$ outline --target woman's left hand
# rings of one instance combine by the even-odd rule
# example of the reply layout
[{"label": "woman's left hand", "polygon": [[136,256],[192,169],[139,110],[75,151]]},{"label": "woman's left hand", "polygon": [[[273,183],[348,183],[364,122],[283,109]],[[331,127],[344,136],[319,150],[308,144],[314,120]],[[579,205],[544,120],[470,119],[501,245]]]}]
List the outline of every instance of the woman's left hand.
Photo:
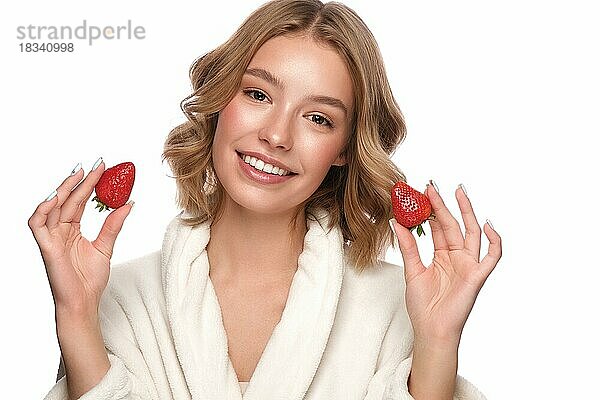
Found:
[{"label": "woman's left hand", "polygon": [[501,238],[488,224],[484,224],[484,231],[490,243],[487,254],[480,263],[481,230],[473,211],[470,201],[464,192],[458,187],[455,192],[466,231],[464,238],[459,224],[446,207],[440,195],[431,185],[427,185],[425,193],[431,203],[436,220],[429,220],[434,244],[434,256],[431,264],[427,269],[422,262],[415,238],[409,230],[392,219],[393,224],[399,243],[404,263],[406,286],[406,306],[414,330],[415,338],[434,340],[454,341],[458,343],[464,326],[479,292],[485,281],[497,264],[502,255]]}]

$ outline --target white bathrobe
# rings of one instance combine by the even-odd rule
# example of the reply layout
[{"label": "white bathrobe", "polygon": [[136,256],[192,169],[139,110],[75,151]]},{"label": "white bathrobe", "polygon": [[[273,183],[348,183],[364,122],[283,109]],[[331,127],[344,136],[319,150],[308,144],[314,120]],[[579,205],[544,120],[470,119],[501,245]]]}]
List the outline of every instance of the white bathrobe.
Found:
[{"label": "white bathrobe", "polygon": [[[405,306],[405,281],[402,267],[380,260],[377,265],[359,275],[347,262],[343,238],[339,226],[327,231],[328,214],[322,210],[313,213],[319,219],[307,218],[308,228],[284,311],[269,340],[243,396],[228,351],[228,345],[219,303],[209,276],[209,265],[206,248],[210,238],[209,221],[194,228],[184,226],[177,215],[168,226],[161,250],[112,267],[109,282],[100,302],[100,323],[111,366],[101,381],[80,398],[87,400],[129,399],[260,400],[395,400],[414,399],[408,392],[407,379],[411,369],[413,333]],[[486,399],[474,385],[458,375],[454,400]],[[46,396],[46,400],[67,400],[66,377],[62,377]]]}]

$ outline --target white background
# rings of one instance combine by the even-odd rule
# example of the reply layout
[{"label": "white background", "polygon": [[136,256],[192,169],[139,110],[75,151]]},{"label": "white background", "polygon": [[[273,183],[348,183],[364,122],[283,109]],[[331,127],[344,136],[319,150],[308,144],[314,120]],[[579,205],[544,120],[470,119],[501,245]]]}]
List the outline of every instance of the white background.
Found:
[{"label": "white background", "polygon": [[[491,399],[535,399],[590,398],[597,396],[598,324],[598,238],[597,192],[600,72],[598,13],[590,1],[401,1],[397,2],[356,0],[344,2],[358,12],[378,39],[392,88],[407,121],[408,137],[393,157],[413,186],[422,191],[428,179],[434,178],[451,212],[463,225],[453,191],[460,182],[465,184],[481,224],[489,217],[503,239],[503,258],[482,289],[464,330],[459,356],[459,373],[473,382]],[[41,399],[54,384],[60,354],[55,334],[54,305],[41,257],[26,222],[37,205],[65,178],[78,161],[87,173],[100,155],[108,166],[130,159],[138,168],[133,195],[136,204],[123,229],[115,249],[114,263],[159,249],[165,226],[175,214],[175,186],[159,156],[168,131],[184,120],[178,104],[190,91],[188,69],[194,59],[223,42],[262,1],[173,2],[45,2],[41,0],[14,2],[0,13],[2,149],[3,277],[0,285],[3,398]],[[20,53],[15,28],[21,25],[81,25],[83,20],[98,26],[126,24],[128,19],[146,29],[146,40],[98,40],[91,46],[77,40],[75,53]],[[94,239],[105,216],[87,207],[82,227],[86,237]],[[424,261],[430,262],[433,251],[429,227],[418,241]],[[401,265],[400,254],[390,250],[386,259]],[[487,251],[487,238],[483,237],[482,257]]]}]

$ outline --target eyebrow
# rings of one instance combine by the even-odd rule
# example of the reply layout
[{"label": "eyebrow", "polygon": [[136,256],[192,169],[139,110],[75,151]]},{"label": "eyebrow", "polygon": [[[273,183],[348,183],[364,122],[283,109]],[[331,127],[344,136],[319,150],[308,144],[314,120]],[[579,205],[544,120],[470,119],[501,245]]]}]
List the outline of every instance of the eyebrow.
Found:
[{"label": "eyebrow", "polygon": [[[281,80],[266,70],[261,68],[249,68],[245,70],[245,74],[251,75],[266,81],[281,90],[285,90],[285,86]],[[345,104],[340,100],[336,98],[328,96],[322,95],[309,95],[303,99],[309,101],[316,102],[328,105],[338,108],[342,110],[346,117],[348,114],[348,110]]]}]

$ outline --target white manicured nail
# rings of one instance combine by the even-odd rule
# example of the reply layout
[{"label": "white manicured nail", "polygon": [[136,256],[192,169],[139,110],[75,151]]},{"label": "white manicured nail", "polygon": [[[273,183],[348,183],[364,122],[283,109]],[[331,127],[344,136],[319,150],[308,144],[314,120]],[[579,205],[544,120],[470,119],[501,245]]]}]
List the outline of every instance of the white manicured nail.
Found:
[{"label": "white manicured nail", "polygon": [[92,168],[92,171],[94,171],[101,163],[103,159],[101,158],[103,157],[99,157],[97,161],[94,164]]},{"label": "white manicured nail", "polygon": [[439,193],[439,189],[436,184],[431,178],[429,181],[435,189],[437,193]]},{"label": "white manicured nail", "polygon": [[465,186],[461,183],[460,182],[459,187],[467,197],[468,197],[468,196]]},{"label": "white manicured nail", "polygon": [[397,235],[394,229],[394,225],[393,224],[394,218],[392,218],[388,221],[390,226],[390,227],[393,234],[394,239],[394,243],[395,243],[398,248],[399,246]]},{"label": "white manicured nail", "polygon": [[81,168],[82,166],[80,162],[75,165],[75,166],[72,170],[70,174],[70,176],[72,176],[78,172]]},{"label": "white manicured nail", "polygon": [[57,195],[57,191],[55,190],[43,201],[45,202],[50,200]]},{"label": "white manicured nail", "polygon": [[492,222],[488,219],[486,219],[486,221],[491,228],[495,231],[494,226],[493,228]]}]

